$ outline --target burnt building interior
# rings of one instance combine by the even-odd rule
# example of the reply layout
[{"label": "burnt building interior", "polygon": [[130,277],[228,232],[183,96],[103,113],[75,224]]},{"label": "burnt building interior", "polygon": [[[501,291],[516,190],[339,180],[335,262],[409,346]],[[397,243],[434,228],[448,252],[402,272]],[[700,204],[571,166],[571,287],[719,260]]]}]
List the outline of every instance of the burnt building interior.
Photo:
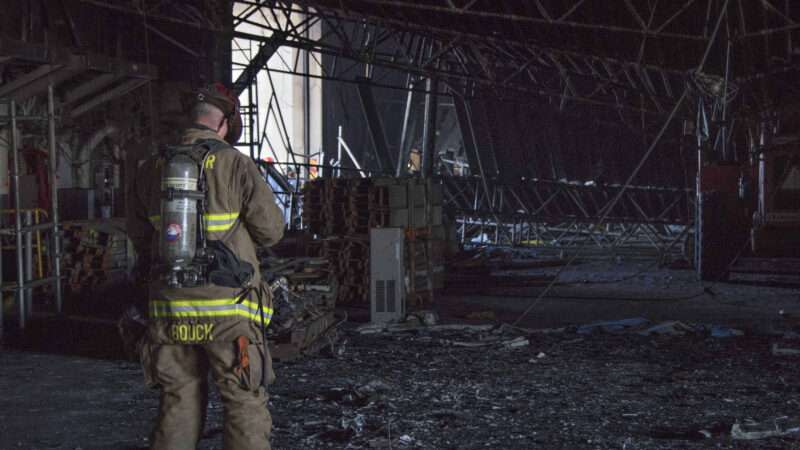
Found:
[{"label": "burnt building interior", "polygon": [[[800,392],[796,382],[800,358],[800,47],[800,4],[784,0],[2,0],[0,33],[0,448],[147,449],[159,394],[145,385],[128,324],[148,324],[148,295],[127,230],[133,180],[149,180],[139,165],[180,139],[197,89],[219,81],[238,96],[243,128],[235,148],[253,160],[283,215],[284,237],[276,246],[259,252],[262,277],[268,281],[275,313],[266,332],[278,379],[268,388],[274,449],[357,448],[639,449],[696,448],[779,449],[800,447]],[[223,406],[212,392],[200,449],[222,448]]]}]

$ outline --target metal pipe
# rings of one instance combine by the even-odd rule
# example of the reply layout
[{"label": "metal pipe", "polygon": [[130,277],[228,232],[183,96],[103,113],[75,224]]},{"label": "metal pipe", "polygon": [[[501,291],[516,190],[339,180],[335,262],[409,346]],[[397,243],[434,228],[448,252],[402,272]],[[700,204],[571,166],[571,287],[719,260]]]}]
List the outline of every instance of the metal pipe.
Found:
[{"label": "metal pipe", "polygon": [[704,113],[704,104],[701,98],[698,102],[698,121],[697,119],[698,128],[696,131],[696,150],[697,164],[695,182],[695,224],[694,247],[694,263],[697,277],[701,280],[702,276],[701,268],[703,258],[702,251],[702,229],[703,225],[702,216],[702,209],[703,203],[701,186],[702,182],[703,154],[702,137],[699,128],[701,124],[701,118]]},{"label": "metal pipe", "polygon": [[[51,221],[46,223],[36,224],[28,226],[23,226],[20,231],[27,232],[32,232],[51,229],[53,225]],[[10,236],[14,234],[17,228],[12,227],[10,228],[0,228],[0,235],[8,235]]]},{"label": "metal pipe", "polygon": [[[3,341],[4,331],[4,312],[5,300],[1,290],[0,293],[0,345]],[[2,265],[2,245],[0,245],[0,286],[4,283],[2,272],[3,274]],[[11,129],[9,133],[13,134],[15,130]],[[2,215],[0,215],[0,223],[2,223]]]},{"label": "metal pipe", "polygon": [[[342,127],[340,126],[338,127],[337,148],[337,158],[336,165],[340,167],[342,158],[342,145],[343,141],[342,136]],[[341,176],[341,170],[337,168],[336,173],[337,178]]]},{"label": "metal pipe", "polygon": [[412,108],[413,108],[413,87],[414,85],[412,75],[409,74],[407,83],[408,89],[407,97],[402,128],[401,132],[397,166],[395,176],[400,177],[405,172],[406,158],[406,142],[408,130],[408,126]]},{"label": "metal pipe", "polygon": [[341,127],[339,127],[339,152],[340,152],[339,156],[340,158],[339,162],[341,165],[341,150],[344,149],[347,154],[354,165],[363,179],[367,177],[362,168],[341,136]]},{"label": "metal pipe", "polygon": [[51,256],[52,260],[53,275],[55,279],[55,288],[57,312],[61,313],[63,308],[61,282],[61,277],[60,262],[61,256],[59,228],[58,198],[57,177],[57,158],[55,128],[54,93],[53,86],[51,83],[48,87],[48,134],[50,181],[51,216],[52,228],[51,236],[52,242]]},{"label": "metal pipe", "polygon": [[[307,163],[310,157],[311,151],[311,86],[309,77],[302,77],[303,87],[304,112],[303,116],[304,138],[304,158]],[[306,49],[303,52],[303,72],[310,75],[310,51]],[[304,32],[304,37],[310,40],[310,27],[305,27]],[[304,7],[304,18],[308,18],[308,7]],[[299,169],[297,173],[298,186],[301,178]],[[306,168],[305,180],[308,180],[308,172]]]},{"label": "metal pipe", "polygon": [[436,79],[428,78],[427,82],[427,89],[429,92],[425,98],[424,126],[423,131],[423,143],[421,167],[422,177],[429,177],[433,175],[433,168],[436,138],[437,108],[437,104],[438,98],[436,94],[431,92],[437,85]]},{"label": "metal pipe", "polygon": [[[26,287],[31,289],[53,283],[57,279],[54,277],[48,277],[46,278],[34,280],[27,284]],[[0,286],[1,291],[14,291],[18,292],[20,290],[17,285],[6,285]]]},{"label": "metal pipe", "polygon": [[[17,116],[16,119],[17,122],[34,121],[42,121],[42,116],[34,115],[25,115],[21,116]],[[0,118],[0,124],[5,124],[10,123],[10,120],[6,119]]]},{"label": "metal pipe", "polygon": [[728,140],[727,109],[728,102],[730,99],[728,97],[728,88],[730,76],[731,52],[732,43],[728,35],[725,58],[725,70],[721,101],[722,101],[721,114],[722,125],[720,133],[722,137],[721,146],[721,150],[722,160],[727,162],[732,160],[735,158],[729,158],[728,153]]},{"label": "metal pipe", "polygon": [[15,227],[16,258],[17,274],[17,284],[16,299],[19,310],[19,323],[20,329],[25,329],[26,321],[26,305],[24,299],[24,284],[22,234],[22,218],[20,212],[19,167],[19,161],[17,135],[16,106],[16,102],[11,99],[10,106],[11,128],[11,138],[12,168],[11,177],[14,193]]},{"label": "metal pipe", "polygon": [[[36,233],[36,244],[35,246],[37,254],[36,258],[37,260],[37,276],[41,279],[44,275],[43,265],[42,258],[42,253],[41,232],[37,230]],[[40,221],[40,210],[36,209],[34,212],[34,224],[38,225]]]},{"label": "metal pipe", "polygon": [[[119,131],[116,125],[110,124],[96,131],[79,150],[76,159],[74,169],[76,173],[74,175],[78,183],[78,186],[82,188],[91,188],[91,183],[92,167],[91,163],[95,149],[107,137]],[[48,126],[49,128],[52,115],[50,101],[48,97]],[[48,138],[53,141],[53,145],[55,145],[55,139],[54,135]],[[54,123],[53,125],[53,134],[54,132]]]},{"label": "metal pipe", "polygon": [[[24,249],[25,281],[28,283],[33,280],[33,267],[32,232],[24,232]],[[26,311],[29,316],[33,314],[32,299],[32,289],[29,287],[24,290],[23,294],[26,304]],[[24,223],[29,226],[32,222],[32,211],[25,211]]]}]

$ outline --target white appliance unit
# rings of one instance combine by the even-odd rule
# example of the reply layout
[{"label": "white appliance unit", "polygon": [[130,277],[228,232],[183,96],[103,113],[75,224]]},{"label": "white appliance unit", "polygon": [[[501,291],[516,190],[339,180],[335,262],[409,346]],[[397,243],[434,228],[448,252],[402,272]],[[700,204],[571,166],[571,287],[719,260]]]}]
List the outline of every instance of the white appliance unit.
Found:
[{"label": "white appliance unit", "polygon": [[375,228],[370,230],[370,317],[372,323],[386,323],[402,321],[405,317],[406,311],[405,268],[404,247],[404,228]]}]

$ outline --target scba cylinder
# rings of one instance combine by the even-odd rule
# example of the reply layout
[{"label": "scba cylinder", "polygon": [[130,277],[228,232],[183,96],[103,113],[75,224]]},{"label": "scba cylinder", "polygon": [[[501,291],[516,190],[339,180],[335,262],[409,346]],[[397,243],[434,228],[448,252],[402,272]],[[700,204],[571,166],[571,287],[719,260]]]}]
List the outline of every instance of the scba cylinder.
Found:
[{"label": "scba cylinder", "polygon": [[167,161],[162,178],[161,223],[161,236],[160,245],[162,262],[172,269],[180,269],[188,266],[192,261],[195,255],[198,220],[197,199],[190,197],[189,193],[196,193],[198,183],[199,169],[196,162],[188,156],[179,154]]}]

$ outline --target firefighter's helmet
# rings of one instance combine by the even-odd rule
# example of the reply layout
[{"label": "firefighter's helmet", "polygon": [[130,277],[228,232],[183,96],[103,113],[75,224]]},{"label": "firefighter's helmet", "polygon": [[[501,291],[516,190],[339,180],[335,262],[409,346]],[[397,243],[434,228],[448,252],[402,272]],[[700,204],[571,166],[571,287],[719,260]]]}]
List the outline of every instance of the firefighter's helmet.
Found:
[{"label": "firefighter's helmet", "polygon": [[238,99],[235,94],[221,83],[217,82],[206,87],[199,89],[196,95],[196,102],[208,103],[220,109],[228,121],[228,131],[224,139],[233,146],[240,139],[242,132],[242,123],[240,113],[240,107]]}]

